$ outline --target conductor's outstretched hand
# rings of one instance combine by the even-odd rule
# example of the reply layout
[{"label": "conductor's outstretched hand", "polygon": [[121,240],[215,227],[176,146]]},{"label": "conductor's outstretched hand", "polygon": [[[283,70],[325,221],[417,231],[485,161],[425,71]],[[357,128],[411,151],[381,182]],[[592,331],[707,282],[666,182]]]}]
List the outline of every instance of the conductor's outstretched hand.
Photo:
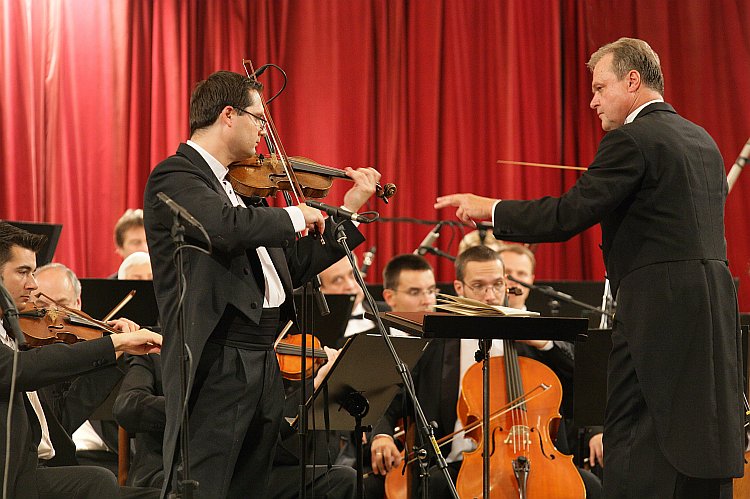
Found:
[{"label": "conductor's outstretched hand", "polygon": [[468,193],[462,193],[443,196],[438,197],[434,206],[437,209],[453,206],[457,207],[456,216],[464,223],[476,227],[475,221],[492,220],[493,205],[499,200],[491,198],[483,197]]}]

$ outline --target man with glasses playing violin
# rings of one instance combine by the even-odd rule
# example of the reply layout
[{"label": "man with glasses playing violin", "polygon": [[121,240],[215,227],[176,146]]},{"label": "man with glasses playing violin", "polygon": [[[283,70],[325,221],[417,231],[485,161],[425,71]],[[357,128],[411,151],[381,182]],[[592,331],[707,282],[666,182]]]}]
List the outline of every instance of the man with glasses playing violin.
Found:
[{"label": "man with glasses playing violin", "polygon": [[[185,337],[190,353],[188,400],[190,459],[190,478],[198,482],[201,494],[213,497],[267,497],[267,483],[284,403],[281,375],[272,345],[281,327],[295,318],[292,290],[346,255],[334,238],[332,220],[326,221],[320,211],[302,204],[285,208],[268,207],[264,202],[248,207],[237,195],[226,177],[229,164],[250,158],[267,129],[260,83],[235,73],[219,71],[196,85],[190,103],[190,141],[179,146],[177,153],[158,164],[149,176],[144,197],[144,220],[153,269],[155,291],[163,326],[168,332],[162,359],[165,373],[179,373],[182,347],[178,342],[178,279],[173,261],[174,243],[170,233],[173,219],[170,209],[156,197],[163,192],[188,211],[203,225],[213,246],[210,256],[195,250],[182,251],[185,264]],[[179,375],[164,376],[167,421],[164,444],[165,493],[181,488],[182,466],[178,445],[182,415]],[[355,212],[373,195],[380,174],[372,168],[345,171],[355,184],[344,196],[344,207]],[[205,247],[201,232],[186,224],[186,243]],[[352,248],[365,240],[351,222],[344,224]],[[297,239],[296,233],[314,228],[323,238],[308,236]]]},{"label": "man with glasses playing violin", "polygon": [[[435,436],[439,439],[459,428],[461,422],[457,419],[456,408],[461,380],[467,369],[475,362],[474,355],[477,349],[477,340],[464,340],[436,338],[431,341],[414,370],[413,375],[417,396],[428,420],[437,422]],[[504,304],[506,295],[505,270],[502,260],[496,252],[485,246],[470,247],[456,258],[456,279],[453,284],[458,295],[495,305]],[[375,473],[384,474],[395,468],[395,472],[400,473],[401,456],[392,438],[395,423],[402,413],[403,396],[399,393],[374,429],[371,450],[372,467]],[[558,343],[542,340],[523,340],[517,342],[518,354],[541,361],[554,370],[558,377],[572,380],[573,360],[570,350],[563,349]],[[471,440],[458,438],[442,451],[449,464],[449,471],[455,482],[463,458],[463,452],[473,450],[475,446]],[[431,470],[429,490],[431,498],[452,497],[441,473],[434,466]],[[502,355],[502,341],[495,340],[490,351],[491,356]]]}]

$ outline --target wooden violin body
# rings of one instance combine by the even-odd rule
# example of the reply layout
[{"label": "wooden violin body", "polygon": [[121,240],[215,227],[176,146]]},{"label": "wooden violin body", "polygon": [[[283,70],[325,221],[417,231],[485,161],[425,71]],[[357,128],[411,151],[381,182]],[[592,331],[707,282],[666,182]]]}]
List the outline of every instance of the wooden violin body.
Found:
[{"label": "wooden violin body", "polygon": [[[275,348],[282,376],[286,379],[293,380],[300,380],[300,374],[302,366],[301,348],[303,335],[296,334],[284,337]],[[326,362],[327,355],[321,346],[319,339],[312,335],[304,335],[306,339],[306,350],[305,377],[308,378],[312,376],[315,368]]]},{"label": "wooden violin body", "polygon": [[102,337],[104,329],[92,324],[85,323],[66,311],[55,308],[40,308],[29,306],[19,312],[18,320],[25,337],[27,347],[38,347],[55,343],[65,343],[70,344]]},{"label": "wooden violin body", "polygon": [[[274,153],[267,157],[262,155],[253,156],[245,160],[230,164],[228,176],[234,190],[244,196],[253,196],[264,197],[273,196],[280,192],[288,192],[293,188],[281,161]],[[289,157],[288,161],[300,186],[304,197],[318,199],[327,196],[332,186],[334,179],[341,179],[352,180],[341,170],[322,165],[310,159],[299,157]],[[392,184],[381,185],[376,184],[376,196],[386,201],[396,193],[396,186]]]},{"label": "wooden violin body", "polygon": [[[552,386],[545,393],[526,402],[520,407],[490,421],[490,494],[492,499],[518,499],[522,497],[537,499],[582,499],[586,494],[582,479],[572,461],[572,456],[561,454],[554,446],[550,429],[560,417],[559,408],[562,397],[562,388],[559,380],[552,370],[540,362],[524,357],[508,358],[507,352],[510,342],[506,342],[506,357],[491,357],[489,364],[491,382],[490,397],[490,411],[494,411],[520,396],[531,393],[540,383]],[[463,498],[483,497],[482,429],[481,425],[465,435],[479,444],[473,452],[465,452],[456,484],[459,496]],[[470,367],[463,378],[461,393],[457,406],[458,415],[465,427],[482,418],[482,363],[477,363]],[[507,386],[508,370],[511,374],[511,383],[516,385],[520,393],[511,393]],[[525,496],[521,495],[519,490],[524,485],[526,492]],[[516,363],[507,370],[506,362]]]}]

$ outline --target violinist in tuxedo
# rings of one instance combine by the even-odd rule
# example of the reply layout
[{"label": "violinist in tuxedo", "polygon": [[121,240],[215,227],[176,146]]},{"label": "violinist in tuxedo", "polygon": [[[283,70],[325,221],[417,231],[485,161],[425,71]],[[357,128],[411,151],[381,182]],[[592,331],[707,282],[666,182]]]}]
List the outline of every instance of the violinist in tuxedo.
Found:
[{"label": "violinist in tuxedo", "polygon": [[[115,476],[105,468],[86,466],[52,466],[56,457],[65,464],[74,464],[74,447],[63,426],[40,396],[39,390],[74,377],[114,366],[121,352],[139,354],[159,351],[161,336],[147,330],[132,331],[128,323],[122,322],[118,326],[124,333],[73,344],[52,344],[26,351],[18,351],[12,335],[21,333],[14,331],[6,317],[0,321],[0,399],[0,412],[6,415],[12,403],[11,418],[0,417],[1,434],[0,443],[0,466],[8,466],[8,481],[6,485],[0,477],[0,486],[7,487],[8,497],[21,498],[50,498],[91,499],[120,496]],[[37,287],[33,272],[36,268],[36,254],[47,239],[0,221],[0,275],[15,308],[21,308],[30,302]],[[10,434],[10,448],[5,446],[6,434]],[[14,355],[18,364],[14,374]],[[11,394],[13,377],[16,385]],[[6,310],[10,306],[6,303],[2,308]]]},{"label": "violinist in tuxedo", "polygon": [[[268,478],[284,403],[281,375],[272,345],[282,326],[296,317],[291,292],[346,254],[334,238],[332,219],[325,220],[321,212],[303,204],[284,208],[269,207],[263,202],[249,204],[236,195],[227,177],[229,164],[252,157],[267,125],[260,94],[262,87],[257,81],[232,72],[218,71],[196,85],[190,101],[190,141],[179,146],[176,154],[156,165],[148,180],[144,197],[144,219],[161,322],[167,332],[162,361],[165,372],[179,373],[182,347],[178,342],[178,278],[173,260],[174,244],[170,234],[173,218],[169,208],[156,197],[162,192],[186,209],[203,225],[212,243],[211,255],[194,250],[182,251],[185,264],[185,336],[192,360],[189,370],[188,403],[191,479],[199,481],[199,488],[214,497],[266,497]],[[182,418],[179,375],[163,377],[167,417],[164,445],[165,493],[178,489],[182,476],[178,442]],[[345,169],[355,184],[344,196],[344,207],[356,212],[374,192],[379,173],[371,168]],[[365,239],[350,221],[343,222],[350,246],[355,247]],[[185,238],[190,245],[205,246],[202,232],[187,224]],[[298,239],[296,233],[310,228],[310,235]]]},{"label": "violinist in tuxedo", "polygon": [[604,491],[607,498],[732,498],[732,478],[742,476],[744,444],[740,331],[736,292],[728,266],[724,230],[724,207],[728,188],[723,159],[713,139],[702,128],[678,115],[672,106],[664,102],[664,80],[658,55],[642,40],[623,38],[599,48],[587,62],[593,76],[591,108],[596,111],[605,132],[593,162],[570,190],[561,196],[526,201],[489,199],[471,194],[456,194],[438,198],[435,207],[457,206],[457,216],[467,222],[492,218],[495,236],[504,240],[536,242],[565,240],[595,224],[601,223],[603,256],[617,305],[608,370],[608,395],[603,442],[605,452]]}]

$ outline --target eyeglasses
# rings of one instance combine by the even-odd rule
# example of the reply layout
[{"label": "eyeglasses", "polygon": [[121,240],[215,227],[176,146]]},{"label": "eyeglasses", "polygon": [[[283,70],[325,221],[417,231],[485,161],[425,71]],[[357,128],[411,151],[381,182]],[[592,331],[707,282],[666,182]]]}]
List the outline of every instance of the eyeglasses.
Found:
[{"label": "eyeglasses", "polygon": [[404,293],[413,298],[419,298],[420,296],[431,297],[435,296],[436,294],[440,293],[440,289],[436,287],[432,287],[425,289],[411,288],[407,290],[392,290],[393,292],[398,293]]},{"label": "eyeglasses", "polygon": [[505,281],[499,281],[492,284],[484,285],[475,285],[469,284],[464,282],[463,284],[469,289],[473,292],[479,295],[484,295],[490,289],[495,295],[502,296],[505,292]]},{"label": "eyeglasses", "polygon": [[246,114],[250,116],[258,127],[260,131],[264,131],[267,126],[267,121],[265,118],[245,110],[237,106],[231,106],[236,110],[238,114]]}]

